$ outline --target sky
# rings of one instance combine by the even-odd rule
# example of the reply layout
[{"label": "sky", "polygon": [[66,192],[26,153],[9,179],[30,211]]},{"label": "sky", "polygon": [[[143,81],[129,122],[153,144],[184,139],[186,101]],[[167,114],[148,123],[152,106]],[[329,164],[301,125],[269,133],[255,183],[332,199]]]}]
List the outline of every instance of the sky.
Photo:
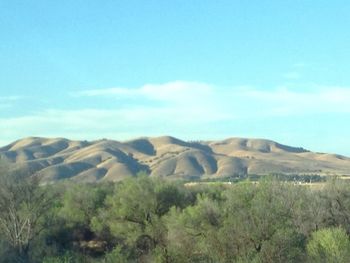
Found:
[{"label": "sky", "polygon": [[234,137],[265,138],[315,151],[336,153],[350,156],[350,3],[346,0],[251,0],[247,1],[229,0],[174,0],[170,1],[98,0],[62,0],[58,1],[36,0],[0,0],[0,146],[27,136],[60,137],[82,140],[108,138],[122,141],[142,136],[170,135],[185,140],[214,140]]}]

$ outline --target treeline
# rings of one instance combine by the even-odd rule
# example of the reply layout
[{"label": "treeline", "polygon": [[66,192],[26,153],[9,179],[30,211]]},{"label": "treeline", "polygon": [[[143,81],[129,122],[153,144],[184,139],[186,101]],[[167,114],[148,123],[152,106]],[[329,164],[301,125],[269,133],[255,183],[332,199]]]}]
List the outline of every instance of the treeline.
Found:
[{"label": "treeline", "polygon": [[331,180],[321,189],[317,190],[272,179],[260,180],[258,184],[247,181],[229,185],[201,185],[186,187],[181,183],[151,178],[145,175],[127,179],[118,183],[80,184],[69,183],[41,186],[36,178],[8,174],[2,172],[0,184],[0,262],[43,262],[47,263],[92,262],[223,262],[350,262],[350,184],[341,180]]},{"label": "treeline", "polygon": [[[247,180],[256,182],[267,177],[280,181],[299,183],[309,183],[322,182],[326,182],[327,178],[327,176],[323,176],[316,174],[292,174],[276,173],[272,173],[270,174],[263,175],[259,174],[250,174],[246,175],[246,174],[230,176],[226,177],[201,179],[199,182],[231,182],[233,183],[245,181]],[[188,182],[192,182],[194,181],[190,181]]]}]

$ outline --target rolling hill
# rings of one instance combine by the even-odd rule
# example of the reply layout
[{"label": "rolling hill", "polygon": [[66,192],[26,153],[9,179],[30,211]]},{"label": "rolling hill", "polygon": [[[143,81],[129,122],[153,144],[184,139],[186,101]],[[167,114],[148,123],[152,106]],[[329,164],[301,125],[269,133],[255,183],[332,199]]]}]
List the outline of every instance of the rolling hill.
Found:
[{"label": "rolling hill", "polygon": [[62,138],[49,138],[29,137],[14,142],[0,149],[0,160],[39,174],[43,182],[52,182],[64,179],[70,179],[75,181],[90,182],[102,180],[118,181],[126,177],[135,175],[140,171],[147,171],[152,176],[189,179],[220,178],[231,176],[243,176],[249,174],[261,174],[278,173],[291,174],[295,173],[329,175],[339,174],[344,175],[350,175],[350,158],[339,155],[320,153],[316,153],[300,148],[283,145],[270,140],[258,139],[232,138],[220,141],[198,141],[188,142],[168,136],[150,138],[146,137],[123,142],[111,140],[83,141],[74,141]]}]

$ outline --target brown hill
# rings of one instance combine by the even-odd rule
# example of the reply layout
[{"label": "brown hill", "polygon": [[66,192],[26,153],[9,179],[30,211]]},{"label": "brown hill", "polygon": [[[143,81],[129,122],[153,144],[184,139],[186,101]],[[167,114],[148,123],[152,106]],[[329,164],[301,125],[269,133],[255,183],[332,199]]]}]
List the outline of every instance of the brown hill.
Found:
[{"label": "brown hill", "polygon": [[168,136],[152,138],[141,138],[125,142],[120,142],[111,140],[85,141],[73,141],[62,138],[53,138],[55,139],[32,137],[18,140],[0,149],[0,160],[4,161],[40,174],[44,182],[51,182],[67,178],[78,181],[91,182],[101,180],[117,181],[125,177],[134,175],[141,171],[147,171],[153,176],[173,178],[198,179],[205,178],[217,178],[229,176],[243,176],[249,174],[290,173],[317,174],[337,174],[346,175],[350,174],[350,159],[344,156],[311,152],[301,148],[286,146],[270,140],[256,139],[232,138],[221,141],[209,141],[187,142]]}]

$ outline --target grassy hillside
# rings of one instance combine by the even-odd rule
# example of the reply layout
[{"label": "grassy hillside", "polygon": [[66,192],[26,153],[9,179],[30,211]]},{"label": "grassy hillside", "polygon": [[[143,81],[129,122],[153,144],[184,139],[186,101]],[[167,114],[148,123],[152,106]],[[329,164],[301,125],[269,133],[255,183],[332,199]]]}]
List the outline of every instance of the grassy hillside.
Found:
[{"label": "grassy hillside", "polygon": [[0,159],[27,170],[39,174],[42,182],[50,183],[66,179],[82,182],[111,181],[118,181],[124,178],[134,176],[141,171],[145,171],[155,177],[190,180],[221,180],[226,177],[235,178],[245,177],[251,174],[261,175],[274,173],[285,174],[350,175],[350,158],[332,154],[315,153],[302,148],[283,145],[269,140],[255,139],[233,138],[220,141],[209,141],[187,142],[168,136],[151,138],[141,138],[124,142],[110,140],[88,141],[72,141],[61,138],[52,139],[31,137],[16,141],[0,149]]}]

